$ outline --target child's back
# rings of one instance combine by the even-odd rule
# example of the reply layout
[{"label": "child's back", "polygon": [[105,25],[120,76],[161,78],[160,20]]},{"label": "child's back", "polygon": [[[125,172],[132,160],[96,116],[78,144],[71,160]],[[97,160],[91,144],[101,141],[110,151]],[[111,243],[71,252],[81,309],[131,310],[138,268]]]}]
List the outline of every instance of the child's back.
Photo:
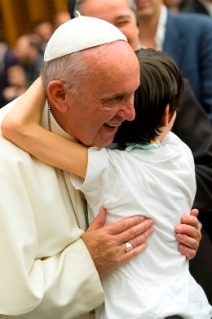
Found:
[{"label": "child's back", "polygon": [[[99,207],[103,206],[107,209],[106,225],[123,218],[139,214],[155,220],[154,233],[149,240],[149,246],[147,250],[117,270],[101,278],[105,294],[105,306],[100,306],[97,310],[97,318],[105,319],[136,318],[164,318],[171,315],[180,315],[184,318],[210,319],[210,307],[202,289],[189,274],[188,262],[177,250],[177,243],[174,233],[174,227],[180,220],[182,213],[190,213],[195,194],[196,187],[193,157],[188,147],[177,137],[173,133],[169,133],[162,141],[162,147],[158,149],[143,150],[138,148],[133,148],[131,152],[115,150],[93,148],[89,149],[89,161],[86,178],[80,190],[84,193],[95,217],[98,213]],[[72,176],[72,181],[77,188],[81,185],[82,180]]]}]

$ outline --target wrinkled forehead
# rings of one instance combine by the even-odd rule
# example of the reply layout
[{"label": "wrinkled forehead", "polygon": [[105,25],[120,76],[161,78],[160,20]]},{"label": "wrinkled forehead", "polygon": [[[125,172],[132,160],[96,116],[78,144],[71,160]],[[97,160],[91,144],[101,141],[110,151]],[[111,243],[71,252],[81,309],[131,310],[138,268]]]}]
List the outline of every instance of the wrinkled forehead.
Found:
[{"label": "wrinkled forehead", "polygon": [[123,82],[125,83],[124,91],[131,91],[131,85],[133,82],[133,86],[138,86],[140,82],[140,69],[138,60],[134,52],[131,47],[127,42],[123,41],[119,41],[105,45],[102,47],[93,48],[82,52],[82,57],[89,75],[87,85],[91,85],[94,89],[94,83],[98,82],[97,85],[102,92],[108,85],[109,90],[113,89],[113,85],[116,86]]},{"label": "wrinkled forehead", "polygon": [[[130,69],[130,65],[132,68],[134,65],[139,66],[138,60],[134,52],[128,42],[120,40],[114,42],[106,44],[101,45],[93,48],[91,48],[81,51],[82,58],[89,67],[94,70],[98,70],[98,67],[107,68],[110,73],[114,73],[110,67],[111,65],[122,64],[126,69],[126,67]],[[93,65],[91,68],[91,63]]]}]

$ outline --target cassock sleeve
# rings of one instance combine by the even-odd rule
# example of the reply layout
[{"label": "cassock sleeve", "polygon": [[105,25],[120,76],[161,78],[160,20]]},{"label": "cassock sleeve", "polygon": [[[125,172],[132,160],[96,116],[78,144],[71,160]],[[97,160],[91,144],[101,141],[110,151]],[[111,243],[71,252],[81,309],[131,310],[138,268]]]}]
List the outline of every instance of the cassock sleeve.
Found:
[{"label": "cassock sleeve", "polygon": [[18,316],[29,319],[50,319],[76,318],[82,314],[87,313],[102,303],[104,299],[104,295],[98,274],[88,251],[83,241],[79,238],[72,242],[61,252],[53,256],[40,259],[36,257],[39,245],[37,233],[36,221],[31,201],[30,200],[30,194],[33,190],[30,184],[27,175],[26,165],[30,170],[34,169],[29,155],[19,149],[14,154],[14,146],[0,136],[0,250],[1,254],[0,267],[0,314],[10,316]]}]

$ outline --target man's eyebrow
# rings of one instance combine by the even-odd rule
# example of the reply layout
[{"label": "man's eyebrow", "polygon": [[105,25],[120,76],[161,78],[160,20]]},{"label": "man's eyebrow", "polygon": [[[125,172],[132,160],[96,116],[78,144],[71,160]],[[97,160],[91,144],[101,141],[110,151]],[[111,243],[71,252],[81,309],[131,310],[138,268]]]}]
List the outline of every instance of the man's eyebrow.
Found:
[{"label": "man's eyebrow", "polygon": [[115,98],[124,96],[125,95],[133,93],[130,91],[125,91],[123,92],[117,93],[113,95],[104,96],[102,99],[103,100],[107,100]]},{"label": "man's eyebrow", "polygon": [[123,93],[111,95],[110,96],[108,95],[109,96],[105,96],[101,99],[104,101],[105,101],[115,98],[120,97],[126,94],[125,93],[124,91]]},{"label": "man's eyebrow", "polygon": [[122,20],[120,19],[130,18],[132,16],[128,15],[124,15],[117,17],[116,20]]}]

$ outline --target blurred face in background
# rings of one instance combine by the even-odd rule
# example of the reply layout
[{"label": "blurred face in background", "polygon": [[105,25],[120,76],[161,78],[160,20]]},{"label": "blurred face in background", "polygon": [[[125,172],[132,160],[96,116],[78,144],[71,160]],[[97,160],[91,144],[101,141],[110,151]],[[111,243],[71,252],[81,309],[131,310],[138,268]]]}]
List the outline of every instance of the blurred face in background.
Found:
[{"label": "blurred face in background", "polygon": [[30,64],[35,62],[38,56],[39,52],[37,45],[37,36],[35,35],[22,35],[17,41],[14,50],[15,55],[18,57],[20,63],[25,65]]},{"label": "blurred face in background", "polygon": [[80,6],[80,13],[83,15],[94,17],[107,21],[117,27],[126,37],[133,50],[136,50],[138,42],[138,35],[139,31],[137,26],[136,19],[134,12],[130,8],[128,4],[127,0],[88,0]]},{"label": "blurred face in background", "polygon": [[70,14],[67,12],[61,12],[57,14],[56,14],[54,18],[54,23],[53,25],[55,31],[60,25],[61,25],[66,22],[70,20]]},{"label": "blurred face in background", "polygon": [[163,3],[163,1],[161,0],[135,0],[136,5],[137,9],[137,12],[138,18],[149,18],[154,16],[160,14],[161,6]]},{"label": "blurred face in background", "polygon": [[13,66],[8,69],[8,82],[10,86],[16,86],[18,87],[27,86],[27,81],[25,73],[22,67],[17,65],[15,66]]},{"label": "blurred face in background", "polygon": [[52,35],[53,31],[53,27],[51,23],[47,21],[43,21],[45,22],[41,23],[35,27],[34,32],[40,37],[40,41],[44,43],[47,43]]},{"label": "blurred face in background", "polygon": [[31,49],[30,45],[29,40],[26,36],[21,36],[17,41],[14,50],[15,55],[18,57],[19,61],[19,62],[24,63],[29,63],[30,61]]}]

